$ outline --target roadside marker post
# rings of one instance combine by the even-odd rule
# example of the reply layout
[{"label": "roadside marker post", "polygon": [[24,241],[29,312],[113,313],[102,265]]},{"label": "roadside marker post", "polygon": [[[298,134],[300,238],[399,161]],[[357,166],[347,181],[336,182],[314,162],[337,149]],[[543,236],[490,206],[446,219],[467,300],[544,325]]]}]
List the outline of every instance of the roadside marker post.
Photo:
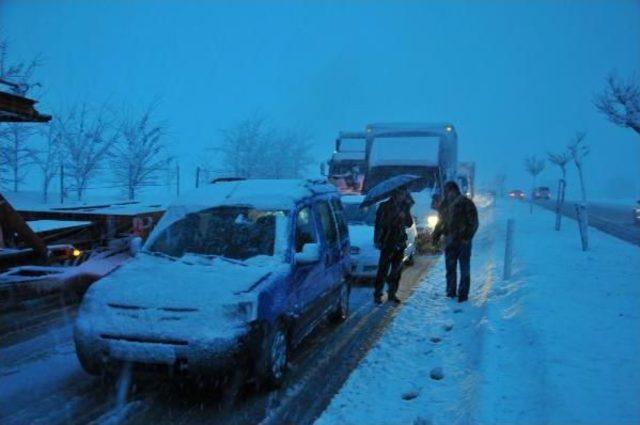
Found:
[{"label": "roadside marker post", "polygon": [[504,263],[503,274],[503,279],[506,280],[510,279],[512,271],[513,245],[513,236],[515,223],[514,219],[508,219],[507,222],[506,240],[505,247]]},{"label": "roadside marker post", "polygon": [[579,231],[581,240],[582,250],[587,252],[588,248],[588,212],[586,204],[575,204],[576,211]]}]

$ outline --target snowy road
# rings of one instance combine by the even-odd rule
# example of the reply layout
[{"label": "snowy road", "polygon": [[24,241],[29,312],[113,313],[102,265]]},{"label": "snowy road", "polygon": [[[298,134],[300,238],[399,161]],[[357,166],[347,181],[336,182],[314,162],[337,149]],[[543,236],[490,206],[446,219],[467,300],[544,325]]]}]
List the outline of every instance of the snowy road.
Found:
[{"label": "snowy road", "polygon": [[[357,286],[352,290],[350,318],[341,325],[325,325],[313,333],[293,355],[288,379],[283,389],[266,394],[243,390],[233,397],[208,387],[199,388],[195,385],[181,385],[161,380],[134,385],[125,403],[117,405],[114,384],[106,384],[82,371],[76,359],[72,339],[72,325],[76,307],[52,308],[50,312],[38,313],[46,319],[4,338],[0,350],[0,423],[6,424],[45,423],[164,423],[168,422],[185,424],[198,423],[312,423],[328,404],[330,400],[390,322],[397,309],[387,305],[376,307],[372,304],[371,287]],[[401,288],[401,297],[407,297],[422,279],[435,261],[435,257],[418,258],[414,267],[406,269]]]},{"label": "snowy road", "polygon": [[[632,217],[632,205],[626,206],[617,204],[599,203],[588,203],[589,213],[589,224],[594,227],[602,231],[625,241],[640,245],[640,225],[634,224]],[[563,206],[563,215],[572,218],[576,217],[574,202],[568,201]],[[551,210],[555,210],[555,200],[550,200],[546,201],[536,201],[537,204]]]}]

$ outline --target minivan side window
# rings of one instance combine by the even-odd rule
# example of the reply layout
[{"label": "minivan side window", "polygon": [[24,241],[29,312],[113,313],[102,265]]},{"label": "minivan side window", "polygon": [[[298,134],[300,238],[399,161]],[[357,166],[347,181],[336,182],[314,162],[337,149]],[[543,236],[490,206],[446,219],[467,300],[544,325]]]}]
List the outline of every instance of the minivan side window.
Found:
[{"label": "minivan side window", "polygon": [[321,223],[324,235],[328,244],[331,245],[337,242],[338,238],[336,224],[333,217],[328,201],[322,201],[318,203],[318,209]]},{"label": "minivan side window", "polygon": [[343,207],[340,201],[336,198],[331,200],[331,205],[333,209],[335,216],[339,233],[340,239],[344,239],[348,233],[348,229],[344,215]]},{"label": "minivan side window", "polygon": [[317,240],[314,225],[313,217],[311,208],[307,206],[299,210],[296,217],[295,240],[295,252],[301,252],[304,245],[311,243],[317,243]]}]

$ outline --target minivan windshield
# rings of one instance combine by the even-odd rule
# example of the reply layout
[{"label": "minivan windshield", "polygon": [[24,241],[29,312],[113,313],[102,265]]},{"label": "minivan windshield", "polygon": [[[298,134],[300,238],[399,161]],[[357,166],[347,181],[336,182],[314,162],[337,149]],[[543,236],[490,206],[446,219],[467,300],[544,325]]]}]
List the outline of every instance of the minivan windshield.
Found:
[{"label": "minivan windshield", "polygon": [[285,211],[265,210],[260,210],[247,207],[218,207],[190,213],[172,223],[152,238],[145,246],[145,250],[154,253],[160,253],[176,258],[180,258],[188,254],[211,256],[220,256],[231,259],[244,260],[259,256],[274,256],[279,250],[278,235],[285,226],[282,222],[285,215]]}]

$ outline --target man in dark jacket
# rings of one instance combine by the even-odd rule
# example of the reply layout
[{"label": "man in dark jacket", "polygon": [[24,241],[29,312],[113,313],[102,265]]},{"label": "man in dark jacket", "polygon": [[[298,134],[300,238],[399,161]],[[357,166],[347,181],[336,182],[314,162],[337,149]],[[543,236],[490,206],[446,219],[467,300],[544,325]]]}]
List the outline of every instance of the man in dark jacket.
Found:
[{"label": "man in dark jacket", "polygon": [[[472,239],[478,229],[478,219],[477,210],[473,202],[468,198],[462,195],[458,186],[454,181],[448,181],[443,188],[445,196],[440,206],[439,213],[440,218],[433,234],[433,239],[436,244],[442,235],[445,239],[444,243],[447,289],[447,296],[453,298],[457,296],[460,303],[468,299],[470,284],[470,261],[472,246]],[[456,270],[459,261],[460,267],[460,284],[457,288],[457,281]]]},{"label": "man in dark jacket", "polygon": [[397,303],[401,303],[396,294],[401,276],[405,249],[407,241],[406,228],[413,226],[410,210],[413,201],[406,189],[398,189],[392,195],[390,199],[380,204],[377,209],[374,236],[374,243],[380,254],[376,279],[375,283],[374,300],[378,304],[382,303],[382,295],[385,279],[388,284],[388,300]]}]

